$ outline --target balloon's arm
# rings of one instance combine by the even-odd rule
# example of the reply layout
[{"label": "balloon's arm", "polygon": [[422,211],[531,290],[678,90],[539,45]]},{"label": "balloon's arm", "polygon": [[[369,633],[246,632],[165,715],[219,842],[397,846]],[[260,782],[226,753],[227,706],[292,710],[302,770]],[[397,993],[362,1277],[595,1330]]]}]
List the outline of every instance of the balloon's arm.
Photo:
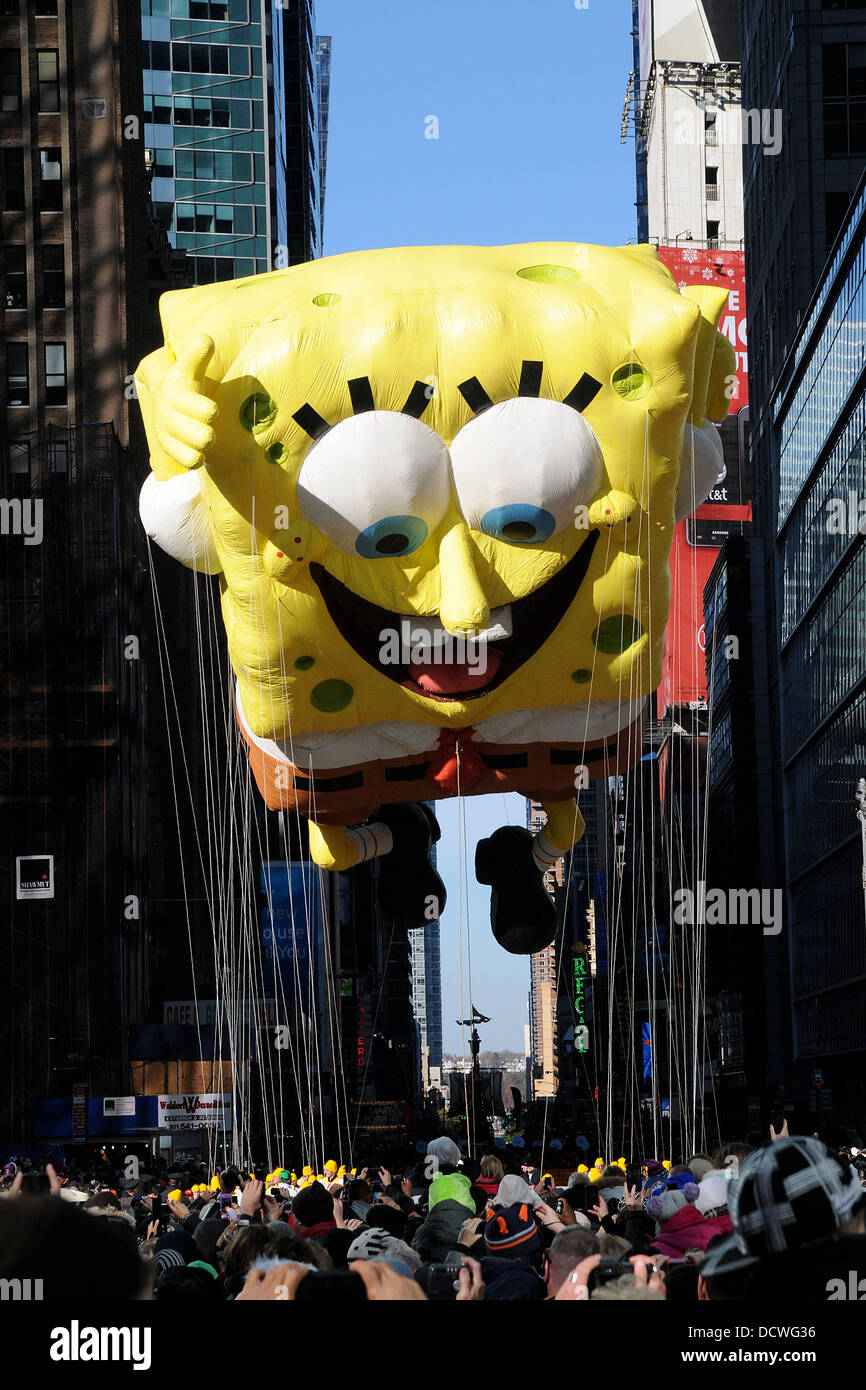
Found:
[{"label": "balloon's arm", "polygon": [[219,409],[207,391],[206,372],[215,348],[213,339],[204,333],[194,335],[176,359],[168,348],[161,348],[143,360],[136,375],[139,398],[150,448],[152,468],[157,477],[163,478],[202,467],[215,439],[213,424]]},{"label": "balloon's arm", "polygon": [[691,285],[683,288],[682,295],[697,304],[701,312],[695,358],[692,404],[687,421],[700,430],[708,420],[719,424],[728,414],[736,380],[736,355],[732,342],[717,329],[730,292],[714,286]]}]

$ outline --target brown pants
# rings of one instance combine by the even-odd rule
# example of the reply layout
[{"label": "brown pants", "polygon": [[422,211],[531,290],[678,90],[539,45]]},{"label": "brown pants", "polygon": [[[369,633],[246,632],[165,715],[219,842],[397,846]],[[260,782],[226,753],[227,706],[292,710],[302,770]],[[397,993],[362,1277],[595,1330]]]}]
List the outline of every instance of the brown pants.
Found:
[{"label": "brown pants", "polygon": [[[456,794],[454,786],[444,786],[430,775],[436,752],[315,772],[312,776],[292,764],[280,762],[247,740],[250,765],[261,795],[270,810],[296,810],[324,825],[343,826],[362,823],[379,804],[436,800]],[[466,779],[460,788],[470,795],[512,791],[539,801],[561,801],[573,799],[578,788],[577,769],[584,765],[592,779],[627,771],[641,758],[644,711],[629,727],[605,740],[592,743],[497,745],[470,740],[477,770],[471,781]]]}]

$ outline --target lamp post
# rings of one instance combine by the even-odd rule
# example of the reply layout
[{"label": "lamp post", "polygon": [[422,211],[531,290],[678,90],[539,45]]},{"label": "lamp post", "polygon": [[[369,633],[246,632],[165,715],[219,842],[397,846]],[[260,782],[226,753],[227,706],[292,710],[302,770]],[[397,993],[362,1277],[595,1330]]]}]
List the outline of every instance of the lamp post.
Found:
[{"label": "lamp post", "polygon": [[471,1026],[470,1047],[472,1058],[472,1067],[470,1077],[468,1116],[470,1123],[472,1149],[476,1147],[476,1106],[480,1103],[482,1095],[479,1055],[480,1051],[480,1038],[476,1024],[490,1022],[490,1017],[482,1015],[473,1004],[470,1018],[456,1021],[460,1027]]}]

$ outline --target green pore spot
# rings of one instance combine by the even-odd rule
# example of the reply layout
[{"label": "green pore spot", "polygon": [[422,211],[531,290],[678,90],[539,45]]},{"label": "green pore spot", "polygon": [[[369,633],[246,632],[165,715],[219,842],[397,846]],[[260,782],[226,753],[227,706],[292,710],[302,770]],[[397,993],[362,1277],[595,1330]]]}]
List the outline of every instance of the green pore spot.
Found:
[{"label": "green pore spot", "polygon": [[574,283],[580,280],[580,274],[576,269],[564,266],[549,264],[540,264],[517,270],[517,276],[536,283],[551,284],[557,284]]},{"label": "green pore spot", "polygon": [[316,295],[311,302],[318,307],[332,307],[340,302],[342,298],[341,294],[327,292]]},{"label": "green pore spot", "polygon": [[345,681],[338,679],[330,679],[319,683],[314,687],[310,698],[314,707],[323,712],[331,713],[340,711],[346,707],[354,697],[353,687]]},{"label": "green pore spot", "polygon": [[604,619],[592,633],[592,641],[598,650],[606,654],[618,654],[623,652],[641,637],[643,630],[640,624],[630,616],[622,614]]},{"label": "green pore spot", "polygon": [[262,393],[255,393],[244,400],[239,412],[239,417],[242,427],[250,432],[255,433],[268,427],[276,419],[277,409],[276,403],[266,394]]},{"label": "green pore spot", "polygon": [[265,450],[265,455],[269,462],[273,464],[282,464],[288,456],[288,450],[284,444],[280,443],[273,443]]},{"label": "green pore spot", "polygon": [[308,671],[315,663],[315,658],[310,655],[302,655],[295,660],[294,665],[295,669],[302,671]]},{"label": "green pore spot", "polygon": [[640,363],[632,361],[620,367],[613,373],[612,380],[613,389],[625,400],[636,400],[645,396],[652,386],[652,379],[650,373]]},{"label": "green pore spot", "polygon": [[580,684],[591,682],[592,677],[592,673],[590,669],[586,668],[579,668],[572,673],[572,680]]}]

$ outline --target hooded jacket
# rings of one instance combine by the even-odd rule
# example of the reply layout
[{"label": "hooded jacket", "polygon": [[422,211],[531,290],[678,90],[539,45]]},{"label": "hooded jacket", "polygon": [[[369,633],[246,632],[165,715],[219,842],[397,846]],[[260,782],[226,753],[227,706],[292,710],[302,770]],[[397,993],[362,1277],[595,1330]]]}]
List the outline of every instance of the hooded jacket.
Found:
[{"label": "hooded jacket", "polygon": [[651,1242],[654,1250],[673,1259],[682,1259],[687,1251],[696,1248],[704,1251],[712,1240],[723,1231],[732,1229],[729,1216],[720,1216],[707,1220],[697,1208],[690,1204],[680,1208],[664,1224]]},{"label": "hooded jacket", "polygon": [[412,1246],[421,1256],[425,1262],[436,1262],[444,1260],[446,1254],[457,1246],[461,1229],[465,1221],[475,1214],[475,1204],[471,1195],[469,1179],[461,1174],[440,1174],[433,1179],[430,1188],[428,1214],[412,1241]]}]

